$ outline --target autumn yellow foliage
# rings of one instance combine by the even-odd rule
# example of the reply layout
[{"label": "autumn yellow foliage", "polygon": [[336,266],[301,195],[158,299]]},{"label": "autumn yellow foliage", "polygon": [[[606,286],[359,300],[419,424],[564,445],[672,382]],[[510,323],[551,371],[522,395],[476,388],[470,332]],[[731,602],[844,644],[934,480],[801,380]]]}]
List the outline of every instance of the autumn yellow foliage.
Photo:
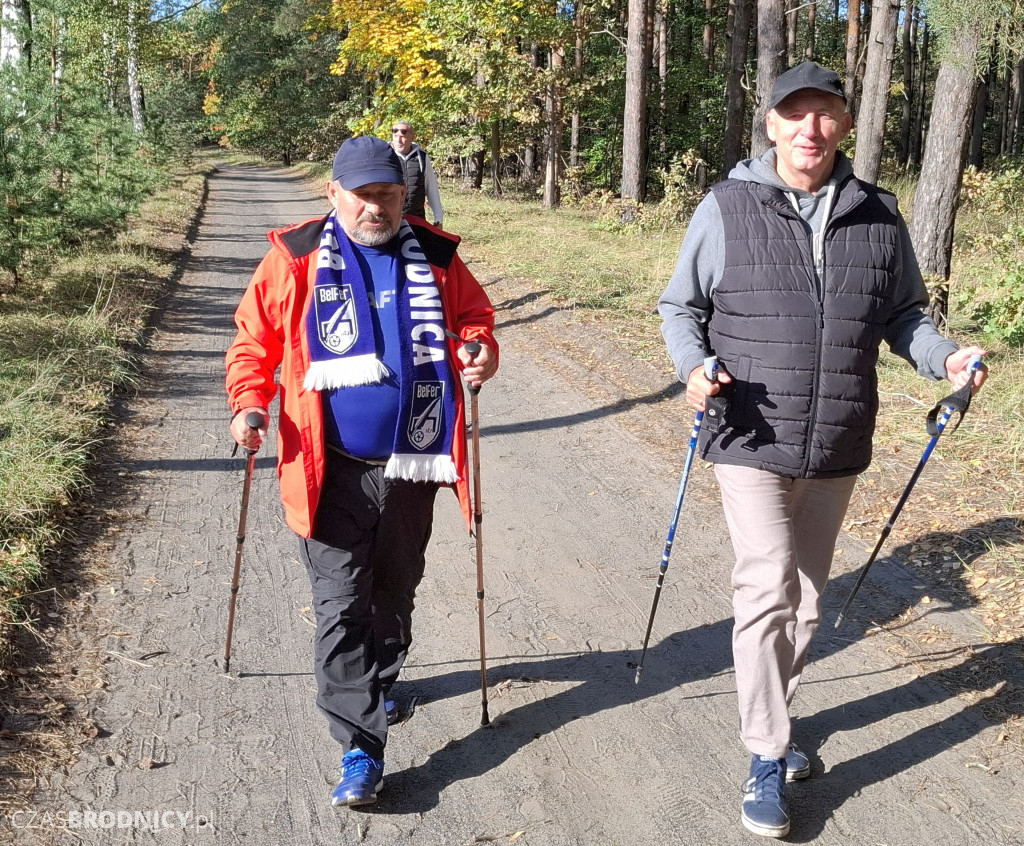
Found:
[{"label": "autumn yellow foliage", "polygon": [[397,94],[407,94],[420,89],[439,89],[449,84],[441,65],[431,54],[442,50],[442,42],[425,27],[423,22],[428,0],[333,0],[328,18],[333,27],[347,34],[341,46],[338,60],[331,68],[332,73],[343,75],[352,67],[366,73],[391,76]]}]

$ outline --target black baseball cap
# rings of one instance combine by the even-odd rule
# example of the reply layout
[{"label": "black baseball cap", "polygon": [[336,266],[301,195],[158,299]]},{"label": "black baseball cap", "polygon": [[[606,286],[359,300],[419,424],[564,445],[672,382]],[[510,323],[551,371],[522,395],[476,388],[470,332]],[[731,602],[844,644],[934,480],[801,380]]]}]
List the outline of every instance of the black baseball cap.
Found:
[{"label": "black baseball cap", "polygon": [[346,140],[337,151],[333,164],[332,179],[339,181],[343,189],[351,191],[371,183],[379,182],[401,184],[405,183],[404,170],[400,160],[390,144],[383,140],[373,136],[361,136]]},{"label": "black baseball cap", "polygon": [[811,89],[840,97],[846,103],[847,99],[841,80],[836,72],[810,61],[806,61],[788,70],[779,76],[774,84],[768,104],[768,110],[774,109],[786,98],[800,90]]}]

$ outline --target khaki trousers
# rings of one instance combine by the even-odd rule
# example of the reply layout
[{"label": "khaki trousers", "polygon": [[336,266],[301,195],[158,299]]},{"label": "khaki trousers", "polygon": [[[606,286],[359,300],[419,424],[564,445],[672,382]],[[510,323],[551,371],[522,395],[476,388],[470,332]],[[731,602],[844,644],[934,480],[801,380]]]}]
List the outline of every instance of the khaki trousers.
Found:
[{"label": "khaki trousers", "polygon": [[721,490],[724,510],[736,558],[732,576],[734,617],[733,648],[742,740],[752,754],[784,758],[790,741],[789,708],[800,680],[810,643],[821,621],[820,597],[827,583],[835,545],[856,481],[856,476],[826,479],[797,479],[747,467],[718,464],[714,467]]}]

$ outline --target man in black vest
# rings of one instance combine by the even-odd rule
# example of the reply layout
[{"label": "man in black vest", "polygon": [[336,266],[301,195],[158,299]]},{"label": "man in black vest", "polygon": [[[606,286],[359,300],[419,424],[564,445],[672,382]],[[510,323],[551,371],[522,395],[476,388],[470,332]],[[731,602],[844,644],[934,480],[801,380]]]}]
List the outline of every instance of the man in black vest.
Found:
[{"label": "man in black vest", "polygon": [[392,127],[392,146],[403,164],[407,193],[403,213],[425,219],[425,205],[429,203],[435,226],[442,228],[443,214],[436,175],[433,169],[431,159],[415,140],[416,136],[412,126],[408,121],[398,121]]},{"label": "man in black vest", "polygon": [[[753,757],[740,817],[746,828],[760,835],[783,838],[791,828],[784,784],[811,774],[808,757],[791,741],[789,711],[821,613],[820,598],[827,581],[836,542],[858,474],[869,466],[877,405],[876,361],[881,340],[929,379],[947,378],[958,388],[971,378],[967,365],[979,347],[961,348],[941,335],[924,311],[929,300],[895,196],[854,177],[849,159],[836,150],[853,125],[842,84],[834,72],[807,61],[779,76],[770,98],[765,128],[775,146],[758,159],[741,162],[697,207],[686,234],[674,274],[659,302],[664,337],[691,406],[703,411],[707,397],[719,394],[729,403],[721,426],[702,430],[700,449],[704,459],[714,462],[736,560],[732,576],[734,616],[733,646],[742,739]],[[721,363],[716,384],[704,377],[702,359],[714,353]],[[985,379],[984,368],[974,375],[975,391]]]}]

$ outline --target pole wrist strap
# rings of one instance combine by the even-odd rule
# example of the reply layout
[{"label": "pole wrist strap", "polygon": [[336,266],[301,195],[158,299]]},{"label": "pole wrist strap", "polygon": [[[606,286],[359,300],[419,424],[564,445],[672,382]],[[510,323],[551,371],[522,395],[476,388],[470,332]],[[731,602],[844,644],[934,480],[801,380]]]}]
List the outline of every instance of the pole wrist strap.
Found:
[{"label": "pole wrist strap", "polygon": [[958,390],[940,401],[927,415],[927,432],[932,437],[936,437],[939,433],[937,419],[945,407],[951,409],[951,414],[957,415],[954,423],[951,416],[952,427],[945,430],[952,433],[958,428],[971,403],[973,378],[968,383]]}]

